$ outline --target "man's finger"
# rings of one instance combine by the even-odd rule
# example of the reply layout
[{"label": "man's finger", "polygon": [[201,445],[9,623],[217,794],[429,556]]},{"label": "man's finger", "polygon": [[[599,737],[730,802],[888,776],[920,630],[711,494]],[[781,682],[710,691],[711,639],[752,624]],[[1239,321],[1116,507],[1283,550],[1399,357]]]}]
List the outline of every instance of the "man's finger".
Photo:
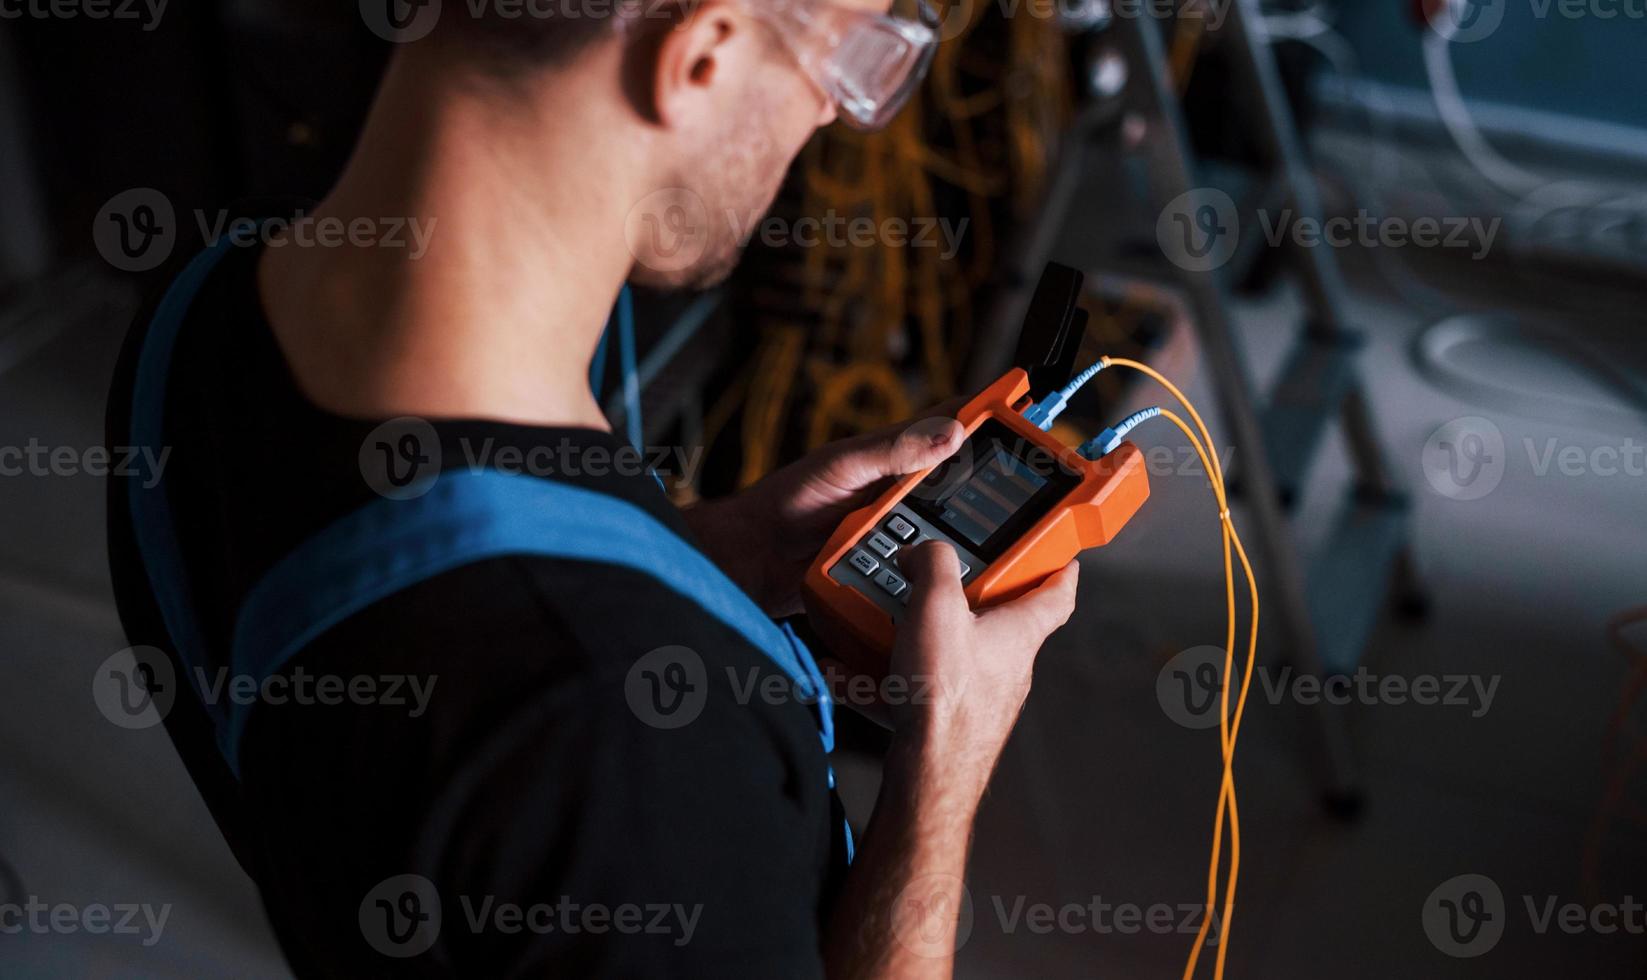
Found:
[{"label": "man's finger", "polygon": [[961,582],[959,562],[953,547],[945,543],[929,541],[917,546],[901,560],[900,567],[912,584],[907,621],[911,626],[935,621],[941,624],[956,616],[970,613]]},{"label": "man's finger", "polygon": [[[953,422],[958,429],[960,425],[955,419],[961,409],[973,399],[975,395],[956,396],[922,410],[911,419],[879,427],[852,438],[851,443],[871,447],[894,442],[901,436],[912,429],[930,434],[935,424]],[[913,471],[924,467],[916,466],[910,469],[894,469],[883,475],[896,475]],[[927,465],[932,465],[946,457],[941,456]]]},{"label": "man's finger", "polygon": [[879,485],[880,481],[935,466],[954,453],[964,441],[964,428],[953,418],[933,417],[853,438],[841,447],[816,476],[830,486],[853,492]]},{"label": "man's finger", "polygon": [[985,610],[979,616],[992,620],[1016,620],[1010,624],[1013,629],[1043,639],[1067,622],[1074,610],[1079,574],[1079,564],[1072,560],[1069,564],[1032,590],[1019,598]]}]

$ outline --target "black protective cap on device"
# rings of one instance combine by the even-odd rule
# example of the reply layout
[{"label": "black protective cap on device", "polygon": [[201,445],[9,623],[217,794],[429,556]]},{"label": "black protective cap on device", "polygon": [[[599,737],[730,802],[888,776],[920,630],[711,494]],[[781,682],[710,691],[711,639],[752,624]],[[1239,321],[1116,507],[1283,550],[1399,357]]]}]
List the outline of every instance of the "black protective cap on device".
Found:
[{"label": "black protective cap on device", "polygon": [[1020,331],[1020,337],[1013,363],[1028,372],[1031,398],[1038,401],[1073,378],[1075,362],[1087,327],[1088,313],[1077,306],[1085,276],[1074,268],[1053,262],[1046,265],[1031,301]]}]

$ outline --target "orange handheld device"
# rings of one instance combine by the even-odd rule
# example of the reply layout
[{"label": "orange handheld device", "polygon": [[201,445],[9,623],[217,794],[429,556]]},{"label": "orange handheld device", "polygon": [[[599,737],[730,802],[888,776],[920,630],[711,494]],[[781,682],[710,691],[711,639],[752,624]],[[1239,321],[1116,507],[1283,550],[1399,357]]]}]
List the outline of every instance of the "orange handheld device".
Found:
[{"label": "orange handheld device", "polygon": [[932,539],[950,543],[960,558],[965,595],[974,609],[1019,596],[1062,568],[1083,550],[1109,543],[1148,498],[1149,488],[1142,454],[1128,442],[1099,459],[1090,461],[1023,416],[1029,399],[1030,379],[1025,370],[1015,367],[966,405],[957,416],[968,437],[954,455],[931,470],[905,476],[873,504],[849,514],[807,572],[804,585],[812,615],[826,617],[878,660],[853,667],[884,675],[896,625],[908,601],[910,587],[899,566],[900,557],[915,545]]}]

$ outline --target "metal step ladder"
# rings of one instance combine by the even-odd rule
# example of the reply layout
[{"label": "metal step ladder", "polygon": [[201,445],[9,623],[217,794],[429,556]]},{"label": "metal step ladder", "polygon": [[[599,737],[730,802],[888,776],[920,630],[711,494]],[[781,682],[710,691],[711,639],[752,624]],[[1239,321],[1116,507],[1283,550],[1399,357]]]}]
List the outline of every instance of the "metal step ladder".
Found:
[{"label": "metal step ladder", "polygon": [[[1191,307],[1229,441],[1233,444],[1240,490],[1258,540],[1254,565],[1264,580],[1264,597],[1277,605],[1285,649],[1298,669],[1324,676],[1354,672],[1393,587],[1410,609],[1421,608],[1422,599],[1407,538],[1409,504],[1380,445],[1356,362],[1361,339],[1346,321],[1343,282],[1330,248],[1283,246],[1286,268],[1299,282],[1308,313],[1278,380],[1261,403],[1231,330],[1228,287],[1219,270],[1180,262],[1180,281]],[[1231,0],[1223,25],[1208,34],[1234,62],[1243,107],[1271,172],[1256,176],[1255,186],[1277,188],[1260,195],[1260,207],[1282,200],[1296,218],[1320,218],[1320,203],[1254,0]],[[1156,204],[1163,207],[1199,190],[1186,127],[1169,73],[1158,21],[1146,16],[1114,17],[1106,39],[1129,65],[1123,111],[1144,123],[1144,137],[1136,149],[1145,156]],[[1295,544],[1291,523],[1326,432],[1331,425],[1341,426],[1356,475],[1334,529],[1320,553],[1308,561]],[[1324,705],[1315,709],[1328,806],[1342,813],[1353,812],[1360,798],[1344,714]],[[1200,223],[1208,243],[1222,226]],[[1191,221],[1219,216],[1207,211],[1189,215]]]}]

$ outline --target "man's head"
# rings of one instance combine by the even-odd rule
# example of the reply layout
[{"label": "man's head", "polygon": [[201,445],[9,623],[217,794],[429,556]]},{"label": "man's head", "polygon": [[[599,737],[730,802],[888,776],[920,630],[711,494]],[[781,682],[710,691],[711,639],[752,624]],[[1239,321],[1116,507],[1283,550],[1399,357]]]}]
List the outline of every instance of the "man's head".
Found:
[{"label": "man's head", "polygon": [[883,124],[924,71],[937,37],[928,27],[885,16],[887,0],[527,0],[519,5],[446,3],[431,40],[526,103],[537,102],[550,119],[573,74],[613,95],[627,117],[612,123],[634,127],[637,156],[623,232],[636,261],[631,278],[650,286],[699,288],[724,279],[736,263],[745,234],[770,206],[791,161],[816,128],[834,120],[841,109],[860,127]]}]

